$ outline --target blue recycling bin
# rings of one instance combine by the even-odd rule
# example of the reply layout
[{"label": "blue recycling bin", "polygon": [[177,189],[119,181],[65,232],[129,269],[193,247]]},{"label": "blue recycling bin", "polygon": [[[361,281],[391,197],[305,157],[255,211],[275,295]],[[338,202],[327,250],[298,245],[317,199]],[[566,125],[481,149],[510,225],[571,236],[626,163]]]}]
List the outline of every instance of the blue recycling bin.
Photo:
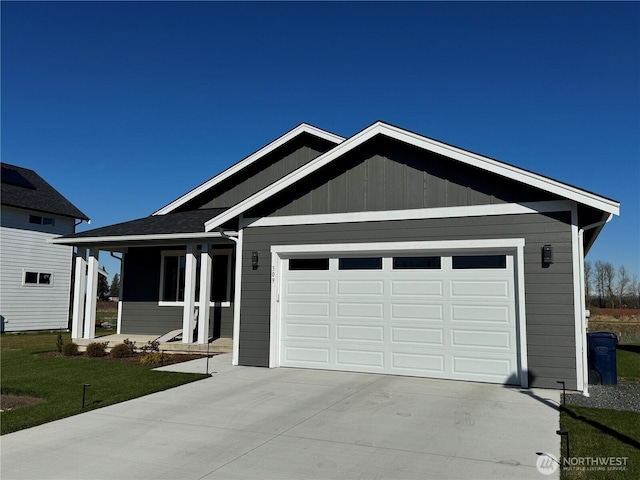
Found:
[{"label": "blue recycling bin", "polygon": [[591,384],[613,385],[617,384],[616,350],[618,342],[618,338],[614,333],[601,331],[603,332],[592,332],[587,334],[588,348],[589,382]]}]

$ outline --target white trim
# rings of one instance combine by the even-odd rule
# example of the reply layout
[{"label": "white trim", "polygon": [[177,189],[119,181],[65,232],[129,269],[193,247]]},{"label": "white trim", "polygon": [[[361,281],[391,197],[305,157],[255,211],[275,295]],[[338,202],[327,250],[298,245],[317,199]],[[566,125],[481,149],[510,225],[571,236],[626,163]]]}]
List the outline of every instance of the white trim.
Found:
[{"label": "white trim", "polygon": [[474,153],[469,152],[381,122],[376,123],[344,141],[329,151],[301,167],[205,223],[205,230],[210,231],[276,194],[374,137],[380,134],[447,157],[460,162],[549,192],[610,213],[619,214],[619,203],[577,188]]},{"label": "white trim", "polygon": [[280,366],[280,359],[281,308],[280,297],[283,265],[287,258],[293,255],[326,253],[331,254],[374,252],[384,254],[397,252],[432,251],[441,251],[451,253],[462,250],[491,251],[512,251],[514,255],[516,310],[516,325],[519,345],[518,350],[518,363],[520,371],[520,380],[522,388],[528,388],[528,371],[526,325],[524,265],[524,254],[525,238],[506,238],[504,239],[453,240],[437,241],[389,242],[334,244],[325,245],[319,244],[297,245],[272,245],[271,250],[272,259],[270,317],[270,341],[269,368],[275,368]]},{"label": "white trim", "polygon": [[[233,336],[232,365],[238,366],[239,362],[239,349],[240,327],[241,292],[242,280],[242,269],[243,239],[244,229],[240,229],[236,240],[235,269],[234,315],[233,322]],[[242,216],[240,216],[240,222],[242,222]]]},{"label": "white trim", "polygon": [[572,202],[564,200],[520,203],[491,204],[483,205],[394,210],[341,213],[254,218],[248,218],[243,221],[243,227],[283,226],[340,223],[425,219],[506,215],[519,214],[529,214],[545,212],[570,211]]},{"label": "white trim", "polygon": [[83,339],[91,339],[95,338],[95,326],[97,299],[98,273],[99,261],[98,263],[99,254],[99,250],[96,248],[89,249],[88,264],[87,281],[85,305],[84,324],[84,330]]},{"label": "white trim", "polygon": [[196,265],[197,261],[196,252],[197,249],[195,244],[188,244],[186,248],[185,261],[185,283],[183,313],[183,320],[182,329],[183,327],[182,340],[183,345],[192,343],[194,326],[193,322],[194,320],[196,277]]},{"label": "white trim", "polygon": [[[129,241],[143,241],[166,240],[183,240],[222,238],[227,238],[216,232],[181,233],[167,234],[131,235],[112,236],[90,237],[71,238],[57,237],[49,240],[49,243],[71,245],[76,245],[96,243],[109,243]],[[227,235],[232,235],[236,232],[231,233],[227,232]]]},{"label": "white trim", "polygon": [[[54,287],[55,270],[47,270],[43,271],[39,270],[35,270],[31,268],[22,268],[22,286],[29,288],[38,287],[42,288],[47,287],[51,288]],[[32,273],[36,274],[36,283],[26,283],[26,273]],[[49,283],[40,283],[40,275],[50,275]]]},{"label": "white trim", "polygon": [[198,344],[207,344],[209,336],[210,316],[210,303],[212,280],[212,258],[210,245],[206,243],[202,245],[200,257],[200,290],[199,295],[198,334],[197,340]]},{"label": "white trim", "polygon": [[72,326],[71,339],[78,339],[82,338],[84,319],[85,290],[86,274],[86,269],[87,263],[84,257],[86,256],[86,249],[79,249],[75,261],[74,292],[72,318]]},{"label": "white trim", "polygon": [[343,142],[344,138],[310,125],[303,123],[283,135],[249,156],[194,189],[153,213],[152,215],[163,215],[169,213],[226,179],[255,162],[266,155],[303,133],[308,133],[312,135],[337,144]]},{"label": "white trim", "polygon": [[583,352],[585,348],[586,336],[584,329],[585,317],[584,313],[581,286],[582,286],[581,275],[579,238],[577,204],[573,203],[571,211],[571,238],[572,260],[572,273],[573,291],[574,313],[575,343],[576,377],[576,390],[581,391],[584,389],[584,371],[589,369],[583,363]]}]

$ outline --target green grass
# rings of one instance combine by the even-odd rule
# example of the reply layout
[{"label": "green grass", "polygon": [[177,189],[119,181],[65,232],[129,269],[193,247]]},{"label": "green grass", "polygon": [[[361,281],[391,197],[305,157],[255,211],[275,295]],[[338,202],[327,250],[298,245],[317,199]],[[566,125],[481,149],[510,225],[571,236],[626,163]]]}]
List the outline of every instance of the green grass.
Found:
[{"label": "green grass", "polygon": [[640,379],[640,345],[619,345],[616,351],[617,367],[617,372],[618,376],[627,379]]},{"label": "green grass", "polygon": [[[622,471],[616,470],[598,470],[585,470],[589,467],[573,466],[567,469],[562,469],[561,480],[592,479],[635,479],[640,478],[640,413],[570,406],[562,406],[560,417],[560,429],[569,432],[570,456],[574,458],[587,457],[627,457],[626,470]],[[564,457],[566,446],[563,438],[562,445],[562,452]]]},{"label": "green grass", "polygon": [[[206,375],[151,371],[153,367],[86,358],[55,358],[36,355],[41,352],[56,351],[57,333],[37,333],[39,334],[2,335],[0,353],[2,372],[0,383],[2,394],[28,395],[44,399],[43,403],[1,413],[1,433],[5,434],[87,411],[167,389],[207,377]],[[86,405],[82,411],[82,396],[83,384],[90,384],[86,391]],[[62,334],[65,342],[70,342],[69,333]]]}]

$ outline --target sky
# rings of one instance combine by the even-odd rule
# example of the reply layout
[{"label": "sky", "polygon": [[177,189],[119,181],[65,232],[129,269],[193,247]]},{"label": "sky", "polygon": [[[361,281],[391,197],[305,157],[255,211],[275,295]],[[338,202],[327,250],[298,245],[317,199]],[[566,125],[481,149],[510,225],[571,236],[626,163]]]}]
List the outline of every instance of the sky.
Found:
[{"label": "sky", "polygon": [[[621,214],[605,227],[586,259],[606,261],[640,275],[640,3],[550,2],[411,2],[407,3],[361,2],[1,2],[1,160],[35,170],[93,220],[78,227],[80,231],[147,216],[303,122],[348,137],[379,120],[560,180],[621,202]],[[120,266],[105,252],[99,259],[112,277]]]}]

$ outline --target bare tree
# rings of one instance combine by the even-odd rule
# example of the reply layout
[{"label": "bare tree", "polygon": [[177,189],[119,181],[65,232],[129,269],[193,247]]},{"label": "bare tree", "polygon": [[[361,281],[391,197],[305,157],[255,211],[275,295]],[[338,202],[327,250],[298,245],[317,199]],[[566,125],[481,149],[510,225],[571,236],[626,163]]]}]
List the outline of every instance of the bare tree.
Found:
[{"label": "bare tree", "polygon": [[631,281],[623,264],[618,270],[618,281],[615,287],[617,300],[621,308],[625,308],[626,304],[626,298],[627,291]]},{"label": "bare tree", "polygon": [[612,264],[611,263],[598,260],[595,263],[595,279],[596,289],[599,300],[599,306],[602,308],[611,308],[615,306],[615,301],[614,284],[616,272]]}]

